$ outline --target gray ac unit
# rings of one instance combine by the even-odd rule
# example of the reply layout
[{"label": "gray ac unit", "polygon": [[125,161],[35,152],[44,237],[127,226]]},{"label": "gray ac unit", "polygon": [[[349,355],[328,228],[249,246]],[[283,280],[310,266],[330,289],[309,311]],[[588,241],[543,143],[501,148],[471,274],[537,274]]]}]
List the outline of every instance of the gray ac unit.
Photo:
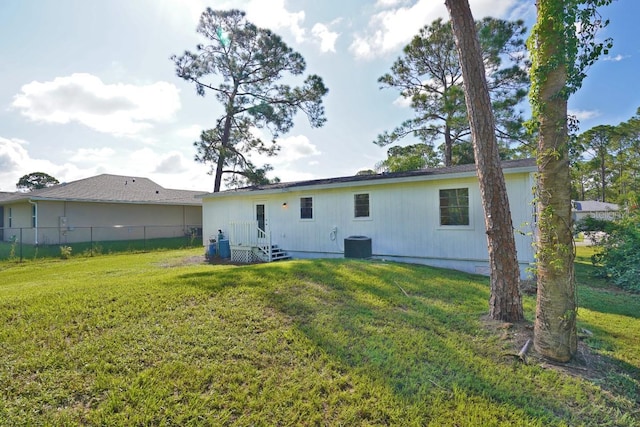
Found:
[{"label": "gray ac unit", "polygon": [[344,239],[344,258],[351,258],[364,259],[371,258],[372,254],[372,245],[371,238],[364,236],[350,236]]}]

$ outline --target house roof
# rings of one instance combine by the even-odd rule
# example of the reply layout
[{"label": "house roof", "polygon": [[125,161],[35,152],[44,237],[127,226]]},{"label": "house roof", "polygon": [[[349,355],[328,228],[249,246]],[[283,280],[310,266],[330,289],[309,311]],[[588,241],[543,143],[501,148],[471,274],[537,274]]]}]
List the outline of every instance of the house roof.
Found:
[{"label": "house roof", "polygon": [[203,193],[196,191],[168,189],[161,186],[147,178],[104,174],[25,193],[11,193],[6,197],[0,196],[0,201],[7,202],[13,202],[26,200],[41,201],[74,201],[146,204],[191,205],[200,205],[201,201],[195,197]]},{"label": "house roof", "polygon": [[616,204],[597,201],[574,201],[573,203],[576,211],[602,212],[603,211],[618,211],[620,207]]},{"label": "house roof", "polygon": [[[476,176],[476,164],[467,164],[457,166],[422,169],[414,171],[365,175],[359,175],[302,181],[288,182],[251,186],[214,193],[205,194],[199,197],[205,198],[214,197],[222,197],[256,192],[269,193],[281,192],[291,190],[303,190],[309,188],[332,188],[359,185],[372,185],[399,182],[406,182],[457,177],[465,177]],[[533,172],[537,169],[535,159],[505,160],[501,163],[504,173]]]},{"label": "house roof", "polygon": [[0,192],[0,202],[5,201],[3,200],[7,200],[12,197],[13,197],[15,193],[9,192]]}]

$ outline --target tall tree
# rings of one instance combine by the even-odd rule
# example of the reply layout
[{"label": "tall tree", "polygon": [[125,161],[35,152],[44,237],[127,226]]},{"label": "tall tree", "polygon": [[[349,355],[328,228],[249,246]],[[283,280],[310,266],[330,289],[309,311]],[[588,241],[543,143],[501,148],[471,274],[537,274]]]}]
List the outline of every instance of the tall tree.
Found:
[{"label": "tall tree", "polygon": [[607,201],[608,166],[614,154],[614,142],[617,138],[616,127],[609,125],[601,125],[590,129],[580,135],[578,139],[582,152],[590,156],[591,169],[597,171],[597,182],[599,185],[599,199],[603,202]]},{"label": "tall tree", "polygon": [[608,23],[599,19],[597,8],[612,0],[537,0],[537,19],[528,43],[532,60],[530,101],[534,118],[538,125],[538,141],[537,156],[538,168],[537,197],[538,229],[537,237],[538,271],[536,316],[534,330],[534,347],[541,355],[550,359],[565,362],[572,358],[577,348],[575,279],[573,266],[574,256],[572,233],[567,105],[568,96],[580,87],[585,76],[585,71],[610,44],[610,40],[600,43],[595,40],[597,30]]},{"label": "tall tree", "polygon": [[615,179],[614,184],[617,190],[616,202],[620,204],[631,205],[637,205],[640,194],[640,107],[634,116],[627,121],[619,124],[616,128],[617,132],[616,147],[617,154],[614,160],[618,171],[618,175]]},{"label": "tall tree", "polygon": [[521,295],[519,287],[520,272],[517,257],[511,214],[504,176],[502,171],[495,129],[495,123],[480,44],[468,0],[445,0],[450,15],[463,77],[466,108],[470,125],[472,142],[484,213],[490,263],[491,290],[490,305],[490,315],[493,319],[514,322],[524,320]]},{"label": "tall tree", "polygon": [[[266,29],[259,28],[246,20],[244,12],[238,10],[216,11],[208,8],[201,16],[197,30],[210,44],[198,45],[195,53],[187,51],[181,56],[172,56],[178,76],[195,84],[198,95],[204,96],[206,90],[214,92],[217,100],[222,104],[223,112],[212,129],[202,132],[200,140],[194,143],[197,148],[196,161],[210,164],[215,175],[214,192],[220,191],[223,174],[232,174],[231,183],[240,176],[252,182],[263,181],[270,166],[258,168],[249,159],[251,152],[271,156],[276,155],[279,147],[274,139],[292,129],[294,116],[299,110],[306,114],[312,127],[320,127],[326,122],[322,98],[328,91],[320,77],[316,75],[307,76],[301,86],[293,87],[280,81],[304,74],[306,64],[302,56],[287,46],[279,36]],[[269,130],[273,138],[269,143],[256,136],[255,128]],[[218,76],[217,84],[212,76]]]},{"label": "tall tree", "polygon": [[46,173],[40,172],[32,172],[32,173],[22,176],[18,181],[16,185],[17,189],[27,191],[31,191],[48,187],[59,184],[59,181],[54,177]]},{"label": "tall tree", "polygon": [[[416,117],[406,121],[392,131],[379,135],[375,143],[383,147],[396,142],[408,135],[415,135],[423,143],[431,146],[442,141],[444,166],[454,165],[454,146],[468,141],[470,131],[463,91],[461,67],[450,25],[438,19],[429,26],[425,26],[403,50],[403,55],[392,66],[391,71],[378,79],[382,88],[397,88],[402,97],[410,101]],[[525,47],[523,37],[526,30],[522,21],[510,22],[489,17],[475,23],[482,52],[482,58],[487,74],[488,87],[491,93],[499,140],[505,147],[522,137],[522,114],[516,107],[526,96],[529,83],[524,55]],[[468,155],[458,155],[460,161],[473,162],[469,144],[466,144]]]}]

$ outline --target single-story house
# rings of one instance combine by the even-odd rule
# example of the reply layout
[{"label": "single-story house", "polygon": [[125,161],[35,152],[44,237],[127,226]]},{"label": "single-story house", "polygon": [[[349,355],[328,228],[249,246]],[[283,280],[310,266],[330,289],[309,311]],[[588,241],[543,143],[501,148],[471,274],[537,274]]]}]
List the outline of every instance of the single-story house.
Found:
[{"label": "single-story house", "polygon": [[619,214],[619,206],[616,204],[597,201],[572,201],[573,218],[575,222],[589,216],[598,219],[611,221],[617,218]]},{"label": "single-story house", "polygon": [[[218,230],[222,230],[230,248],[231,259],[238,261],[269,260],[280,257],[312,258],[323,257],[367,257],[437,266],[484,274],[489,274],[488,247],[481,199],[475,164],[407,172],[365,175],[253,186],[203,195],[203,240],[218,238]],[[537,167],[533,158],[502,162],[511,210],[518,255],[522,276],[526,277],[526,270],[534,261],[533,237],[534,217],[533,192]]]},{"label": "single-story house", "polygon": [[195,230],[201,233],[202,221],[202,200],[195,197],[203,192],[167,189],[146,178],[103,174],[97,176],[23,193],[0,193],[0,240],[9,241],[21,238],[23,242],[35,244],[60,244],[80,242],[182,236]]}]

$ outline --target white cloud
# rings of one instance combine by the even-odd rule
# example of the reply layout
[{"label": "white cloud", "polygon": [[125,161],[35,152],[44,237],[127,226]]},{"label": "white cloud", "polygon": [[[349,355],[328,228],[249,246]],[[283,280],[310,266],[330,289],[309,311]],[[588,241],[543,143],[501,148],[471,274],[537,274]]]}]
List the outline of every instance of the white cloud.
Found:
[{"label": "white cloud", "polygon": [[311,31],[313,36],[318,40],[320,44],[320,48],[321,52],[335,52],[335,45],[336,41],[339,36],[339,33],[330,31],[326,25],[320,23],[316,23],[313,27]]},{"label": "white cloud", "polygon": [[316,156],[321,154],[315,145],[311,143],[307,137],[303,135],[298,135],[279,139],[278,142],[281,147],[281,150],[278,155],[277,158],[278,163],[290,163],[304,158]]},{"label": "white cloud", "polygon": [[[379,0],[375,6],[385,9],[371,16],[367,29],[363,33],[355,34],[350,50],[355,57],[361,59],[369,59],[392,52],[397,52],[417,34],[420,28],[438,18],[448,19],[448,14],[443,2],[435,2],[431,0],[417,0],[412,6],[401,6],[405,2],[389,0]],[[479,19],[486,16],[503,17],[516,4],[516,0],[506,0],[499,2],[492,0],[471,0],[470,4],[475,18]]]},{"label": "white cloud", "polygon": [[149,85],[115,84],[106,84],[98,77],[83,72],[64,77],[59,77],[47,82],[33,82],[23,85],[20,93],[15,96],[12,105],[31,120],[48,123],[65,124],[72,122],[78,122],[97,131],[118,136],[133,136],[153,127],[153,122],[162,122],[169,121],[180,107],[179,91],[175,85],[165,82],[157,82]]},{"label": "white cloud", "polygon": [[[281,148],[277,155],[269,157],[262,155],[252,154],[249,156],[252,162],[257,166],[261,166],[265,164],[271,164],[274,169],[268,176],[272,177],[278,176],[282,181],[295,181],[303,179],[312,179],[313,175],[303,170],[315,162],[315,157],[321,154],[317,147],[304,135],[296,135],[277,139],[277,143]],[[259,130],[254,130],[255,136],[263,136]]]},{"label": "white cloud", "polygon": [[167,188],[200,190],[204,191],[213,186],[213,178],[208,175],[209,166],[194,162],[185,155],[175,150],[167,153],[160,153],[147,147],[133,152],[118,152],[108,147],[102,148],[81,148],[63,162],[56,162],[35,157],[30,151],[31,145],[25,141],[0,137],[0,191],[16,192],[15,185],[21,177],[29,173],[38,171],[47,173],[62,182],[70,182],[104,173],[122,175],[130,175],[146,177]]},{"label": "white cloud", "polygon": [[173,174],[185,172],[189,169],[190,164],[188,164],[184,156],[180,152],[173,151],[161,157],[155,168],[154,172],[166,174]]},{"label": "white cloud", "polygon": [[569,110],[568,115],[575,116],[579,121],[592,119],[597,117],[601,114],[599,111],[595,110]]},{"label": "white cloud", "polygon": [[305,11],[292,12],[288,11],[285,6],[285,0],[250,0],[244,9],[247,13],[248,20],[258,26],[275,30],[286,28],[294,35],[296,42],[300,43],[304,41],[306,32],[302,25],[305,19]]},{"label": "white cloud", "polygon": [[375,5],[376,8],[386,8],[395,6],[399,4],[403,4],[407,2],[407,0],[377,0],[376,4]]},{"label": "white cloud", "polygon": [[407,108],[411,107],[411,102],[412,102],[411,98],[403,97],[404,96],[399,96],[391,103],[395,106],[402,108]]},{"label": "white cloud", "polygon": [[615,56],[610,56],[608,55],[603,57],[603,60],[606,61],[619,62],[629,57],[619,54]]},{"label": "white cloud", "polygon": [[104,147],[102,148],[81,148],[79,149],[69,157],[69,161],[80,163],[84,163],[95,164],[105,162],[109,160],[115,153],[115,150],[109,147]]},{"label": "white cloud", "polygon": [[74,176],[76,180],[82,176],[73,175],[78,172],[78,168],[71,164],[67,163],[61,165],[52,162],[48,160],[35,158],[31,156],[28,150],[29,144],[25,141],[0,137],[0,191],[6,191],[11,192],[16,191],[16,184],[21,177],[32,172],[44,172],[56,178],[61,182],[70,180],[69,177]]},{"label": "white cloud", "polygon": [[25,164],[29,157],[26,149],[24,148],[25,142],[17,139],[8,139],[0,137],[0,173],[5,174],[11,173],[19,170],[21,165]]},{"label": "white cloud", "polygon": [[181,138],[190,139],[196,141],[200,136],[203,129],[200,125],[191,125],[186,127],[179,129],[175,131],[175,135]]}]

